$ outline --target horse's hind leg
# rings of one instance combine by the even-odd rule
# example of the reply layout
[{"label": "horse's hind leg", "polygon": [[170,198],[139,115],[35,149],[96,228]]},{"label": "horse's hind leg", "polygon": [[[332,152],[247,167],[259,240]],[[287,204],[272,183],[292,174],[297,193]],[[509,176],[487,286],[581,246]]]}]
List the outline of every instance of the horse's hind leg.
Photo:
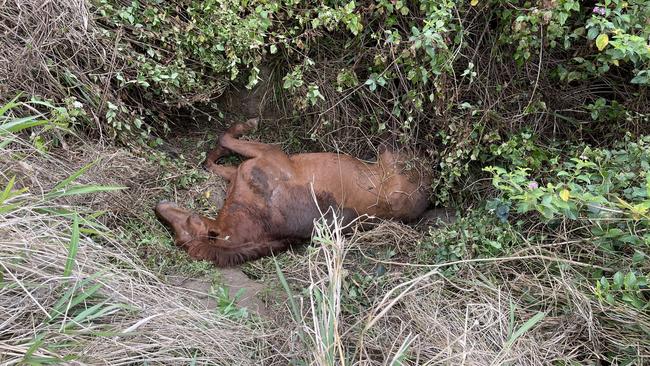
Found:
[{"label": "horse's hind leg", "polygon": [[222,177],[229,182],[233,180],[237,172],[237,167],[233,166],[229,166],[218,164],[206,164],[205,169]]},{"label": "horse's hind leg", "polygon": [[[239,140],[238,138],[257,127],[258,123],[258,119],[250,119],[243,123],[238,123],[230,127],[219,139],[218,146],[208,153],[203,165],[205,169],[210,171],[221,170],[220,168],[215,168],[218,160],[222,157],[232,153],[236,153],[248,158],[252,158],[260,156],[272,151],[280,151],[276,147],[258,142],[244,141]],[[216,173],[222,175],[221,173],[215,172]]]},{"label": "horse's hind leg", "polygon": [[219,138],[219,145],[233,152],[248,158],[254,158],[267,155],[273,152],[282,152],[279,148],[275,146],[258,142],[240,140],[228,134],[225,134]]},{"label": "horse's hind leg", "polygon": [[222,146],[221,141],[222,136],[231,136],[236,139],[240,137],[246,133],[257,128],[258,123],[260,119],[254,118],[256,119],[250,119],[243,123],[239,123],[235,124],[228,129],[223,135],[219,137],[218,142],[218,146],[214,149],[208,152],[206,159],[205,164],[211,163],[216,164],[217,160],[233,152]]}]

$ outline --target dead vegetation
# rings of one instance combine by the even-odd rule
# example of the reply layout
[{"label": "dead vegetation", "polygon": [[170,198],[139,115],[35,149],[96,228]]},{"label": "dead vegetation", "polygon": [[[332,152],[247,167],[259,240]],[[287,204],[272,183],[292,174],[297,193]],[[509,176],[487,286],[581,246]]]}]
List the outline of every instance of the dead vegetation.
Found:
[{"label": "dead vegetation", "polygon": [[115,48],[105,42],[95,24],[88,2],[83,0],[44,1],[32,0],[10,0],[3,2],[0,8],[0,18],[2,22],[2,43],[0,55],[0,94],[2,102],[7,102],[19,92],[35,97],[58,101],[66,95],[81,93],[95,102],[88,110],[97,114],[91,116],[99,133],[104,130],[99,119],[108,99],[115,102],[114,91],[110,89],[110,71],[114,73],[122,67],[121,60],[116,55]]},{"label": "dead vegetation", "polygon": [[[551,255],[522,255],[500,258],[471,259],[437,265],[418,266],[410,263],[382,259],[377,250],[399,248],[407,252],[418,251],[418,233],[395,223],[383,223],[371,231],[357,233],[348,239],[340,235],[337,227],[317,229],[314,239],[317,246],[307,254],[307,261],[295,262],[291,267],[282,269],[289,282],[304,290],[300,293],[293,293],[293,300],[286,302],[287,313],[276,312],[276,323],[292,322],[295,330],[291,338],[280,340],[282,353],[292,355],[311,364],[329,364],[381,365],[390,360],[401,359],[405,364],[486,365],[520,364],[524,365],[573,364],[596,364],[623,345],[630,347],[643,364],[650,353],[650,346],[640,329],[648,329],[650,318],[642,312],[626,310],[596,301],[588,294],[592,290],[584,287],[583,266],[556,252]],[[352,311],[345,305],[354,299],[349,290],[354,286],[371,302]],[[455,276],[444,275],[444,268],[453,265],[460,266]],[[386,271],[382,273],[376,271],[377,264],[385,265]],[[626,324],[631,327],[616,328],[616,324]]]}]

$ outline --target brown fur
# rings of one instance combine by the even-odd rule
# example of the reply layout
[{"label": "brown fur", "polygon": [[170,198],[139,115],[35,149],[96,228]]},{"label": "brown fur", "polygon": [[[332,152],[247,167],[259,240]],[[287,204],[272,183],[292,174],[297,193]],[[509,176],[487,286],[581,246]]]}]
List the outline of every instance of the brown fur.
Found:
[{"label": "brown fur", "polygon": [[[405,157],[387,150],[382,151],[376,163],[366,163],[347,155],[328,153],[315,153],[287,155],[275,146],[236,139],[257,125],[254,119],[231,127],[219,140],[219,146],[209,153],[203,167],[230,181],[224,205],[216,219],[199,216],[168,202],[160,202],[155,209],[157,216],[173,229],[176,244],[186,249],[192,258],[212,261],[219,266],[229,266],[284,250],[292,243],[310,238],[315,220],[325,214],[325,219],[331,221],[333,211],[347,223],[362,215],[406,221],[414,220],[423,213],[427,205],[426,189],[431,185],[429,179],[415,171],[406,172],[400,162]],[[237,153],[249,158],[237,167],[218,165],[217,160],[228,153]]]}]

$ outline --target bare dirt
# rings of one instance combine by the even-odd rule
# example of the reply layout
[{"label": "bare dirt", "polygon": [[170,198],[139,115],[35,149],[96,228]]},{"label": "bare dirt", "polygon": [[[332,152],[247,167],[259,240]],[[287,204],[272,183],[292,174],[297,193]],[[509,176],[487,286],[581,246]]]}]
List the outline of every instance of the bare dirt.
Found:
[{"label": "bare dirt", "polygon": [[[222,284],[229,290],[229,294],[233,296],[243,289],[243,293],[237,300],[237,305],[257,314],[262,317],[268,317],[269,313],[267,308],[263,301],[258,297],[265,287],[262,283],[257,282],[249,278],[238,268],[225,268],[218,270],[221,276]],[[190,278],[182,276],[169,276],[168,280],[170,284],[184,289],[193,294],[206,309],[215,309],[218,305],[216,299],[210,295],[211,281],[209,277],[194,278]]]}]

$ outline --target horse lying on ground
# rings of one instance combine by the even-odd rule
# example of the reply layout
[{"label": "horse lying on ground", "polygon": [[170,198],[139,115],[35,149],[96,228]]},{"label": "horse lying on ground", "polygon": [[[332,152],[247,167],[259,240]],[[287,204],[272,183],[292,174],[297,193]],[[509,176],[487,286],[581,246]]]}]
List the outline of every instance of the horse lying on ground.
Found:
[{"label": "horse lying on ground", "polygon": [[[321,218],[323,212],[333,212],[347,224],[362,215],[379,218],[411,221],[419,217],[427,207],[428,199],[426,192],[431,180],[413,169],[408,172],[403,165],[405,156],[383,149],[375,163],[367,163],[347,155],[332,153],[311,153],[288,155],[275,146],[257,142],[238,140],[240,136],[257,127],[257,119],[231,126],[219,139],[218,146],[208,154],[204,164],[205,169],[225,178],[229,183],[224,204],[215,220],[191,212],[169,202],[160,202],[155,209],[157,216],[173,230],[176,245],[185,248],[190,256],[198,260],[209,260],[220,266],[230,266],[285,250],[294,243],[310,238],[315,220]],[[237,167],[216,164],[220,158],[231,153],[236,153],[248,158]],[[332,220],[333,215],[325,214],[325,220]]]}]

